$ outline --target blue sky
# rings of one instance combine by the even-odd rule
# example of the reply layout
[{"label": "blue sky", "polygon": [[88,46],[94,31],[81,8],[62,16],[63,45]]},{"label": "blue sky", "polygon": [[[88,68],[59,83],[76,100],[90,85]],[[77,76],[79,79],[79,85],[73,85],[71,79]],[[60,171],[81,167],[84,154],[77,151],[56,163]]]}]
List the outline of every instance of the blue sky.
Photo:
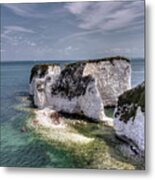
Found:
[{"label": "blue sky", "polygon": [[122,55],[130,58],[137,57],[144,57],[144,1],[139,0],[135,1],[122,1],[100,2],[83,2],[53,3],[7,4],[1,5],[1,60],[4,61],[13,60],[11,61],[20,60],[71,60],[100,58],[107,56]]}]

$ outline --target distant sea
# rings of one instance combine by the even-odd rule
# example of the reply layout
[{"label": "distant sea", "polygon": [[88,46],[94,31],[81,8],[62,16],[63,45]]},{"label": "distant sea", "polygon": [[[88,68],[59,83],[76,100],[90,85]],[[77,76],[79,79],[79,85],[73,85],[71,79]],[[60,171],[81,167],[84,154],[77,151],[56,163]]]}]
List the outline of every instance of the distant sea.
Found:
[{"label": "distant sea", "polygon": [[[31,137],[28,133],[21,134],[20,129],[26,118],[28,118],[29,114],[25,112],[19,111],[15,108],[20,104],[20,97],[26,96],[28,95],[29,79],[31,69],[34,64],[41,63],[58,63],[62,66],[73,61],[29,61],[25,62],[1,62],[0,79],[0,92],[1,104],[0,108],[1,112],[0,111],[1,129],[1,148],[0,146],[1,157],[0,158],[1,166],[20,166],[43,167],[48,166],[48,162],[46,162],[46,151],[44,145],[40,146],[39,142],[36,142],[35,137]],[[132,71],[132,87],[140,83],[144,80],[144,59],[134,59],[131,61]],[[56,156],[61,159],[61,157],[58,153]],[[41,153],[45,153],[45,154],[41,155]],[[38,152],[38,148],[40,149]]]}]

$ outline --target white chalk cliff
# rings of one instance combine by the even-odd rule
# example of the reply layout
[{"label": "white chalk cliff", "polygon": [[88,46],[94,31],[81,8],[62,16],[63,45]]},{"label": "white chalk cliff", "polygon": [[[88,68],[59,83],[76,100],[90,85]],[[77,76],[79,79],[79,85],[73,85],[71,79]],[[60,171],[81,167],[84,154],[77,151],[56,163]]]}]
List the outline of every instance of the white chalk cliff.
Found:
[{"label": "white chalk cliff", "polygon": [[104,106],[114,106],[117,104],[118,96],[122,94],[125,91],[131,88],[131,66],[130,61],[126,58],[118,56],[116,57],[107,58],[103,59],[100,59],[92,61],[93,60],[88,61],[88,63],[82,62],[85,63],[85,67],[83,72],[83,76],[90,75],[94,77],[96,79],[97,83],[97,87],[99,91],[104,104]]},{"label": "white chalk cliff", "polygon": [[129,60],[125,58],[121,57],[112,57],[114,58],[109,58],[87,61],[78,62],[67,65],[60,71],[60,66],[56,65],[37,65],[32,68],[30,80],[30,94],[33,95],[34,104],[41,109],[45,107],[50,107],[57,111],[61,111],[69,113],[81,113],[88,117],[98,121],[107,121],[112,123],[111,119],[106,117],[104,113],[104,106],[111,106],[116,105],[117,99],[120,94],[127,90],[131,87],[130,81],[131,77],[131,66]]},{"label": "white chalk cliff", "polygon": [[61,69],[59,65],[55,64],[45,64],[41,65],[36,65],[32,68],[31,72],[30,81],[29,90],[29,94],[33,96],[34,104],[39,108],[43,108],[49,105],[47,103],[46,93],[46,89],[45,87],[47,82],[50,81],[52,83],[54,83],[58,77],[61,71]]},{"label": "white chalk cliff", "polygon": [[114,130],[115,128],[116,133],[119,137],[123,137],[124,141],[125,139],[131,144],[130,148],[136,153],[144,152],[145,144],[144,138],[145,114],[145,88],[144,81],[143,83],[132,89],[128,91],[127,91],[120,96],[118,100],[118,104],[114,114]]}]

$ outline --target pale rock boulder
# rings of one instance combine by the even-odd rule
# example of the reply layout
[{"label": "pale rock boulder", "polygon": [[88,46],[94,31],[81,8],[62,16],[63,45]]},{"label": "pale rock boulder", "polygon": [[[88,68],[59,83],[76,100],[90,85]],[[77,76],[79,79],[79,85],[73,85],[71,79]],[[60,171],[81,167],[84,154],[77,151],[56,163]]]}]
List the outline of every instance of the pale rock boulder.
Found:
[{"label": "pale rock boulder", "polygon": [[144,137],[145,137],[144,133],[145,121],[145,86],[144,81],[143,83],[132,89],[127,91],[120,96],[119,96],[117,108],[115,109],[114,118],[114,128],[116,132],[117,136],[118,136],[124,140],[129,143],[131,150],[132,150],[136,153],[142,153],[143,155],[145,148],[145,141]]}]

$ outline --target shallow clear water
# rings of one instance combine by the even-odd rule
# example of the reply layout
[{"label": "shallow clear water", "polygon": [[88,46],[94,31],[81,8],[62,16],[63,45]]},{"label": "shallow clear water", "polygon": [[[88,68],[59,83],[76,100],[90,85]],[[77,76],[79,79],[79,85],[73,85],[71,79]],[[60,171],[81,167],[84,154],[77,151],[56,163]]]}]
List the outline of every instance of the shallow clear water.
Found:
[{"label": "shallow clear water", "polygon": [[145,63],[144,59],[134,59],[131,61],[132,73],[131,82],[132,86],[135,86],[143,81],[144,81],[144,75],[145,77],[144,71],[145,67]]},{"label": "shallow clear water", "polygon": [[[17,110],[16,106],[19,106],[21,102],[21,98],[27,97],[28,93],[28,86],[30,71],[35,62],[17,62],[15,63],[1,63],[1,72],[0,76],[1,80],[0,83],[1,109],[0,117],[1,123],[1,166],[19,166],[24,167],[22,166],[35,167],[78,167],[77,164],[76,159],[63,150],[57,149],[53,146],[49,145],[42,141],[37,139],[31,132],[27,133],[22,133],[20,130],[25,124],[26,119],[32,115],[27,112]],[[143,81],[144,79],[144,60],[134,60],[131,62],[132,68],[132,84],[133,86]],[[68,63],[65,61],[60,61],[61,65]]]}]

